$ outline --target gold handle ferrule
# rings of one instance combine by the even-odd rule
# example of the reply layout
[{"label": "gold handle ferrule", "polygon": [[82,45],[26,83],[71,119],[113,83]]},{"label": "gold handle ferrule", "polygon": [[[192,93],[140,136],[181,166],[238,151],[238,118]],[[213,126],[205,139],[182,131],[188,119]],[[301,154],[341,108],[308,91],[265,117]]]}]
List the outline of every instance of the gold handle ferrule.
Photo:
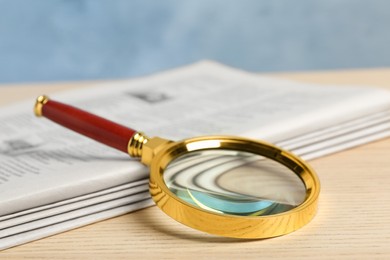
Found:
[{"label": "gold handle ferrule", "polygon": [[128,144],[128,154],[132,157],[137,158],[141,158],[141,162],[145,165],[149,166],[151,164],[152,160],[157,153],[163,148],[167,145],[172,143],[172,141],[165,139],[157,137],[150,138],[145,135],[141,132],[137,132],[130,140]]},{"label": "gold handle ferrule", "polygon": [[138,158],[142,156],[142,151],[144,144],[146,144],[149,140],[149,138],[147,136],[140,132],[138,132],[129,140],[128,147],[128,153],[131,157],[135,157]]}]

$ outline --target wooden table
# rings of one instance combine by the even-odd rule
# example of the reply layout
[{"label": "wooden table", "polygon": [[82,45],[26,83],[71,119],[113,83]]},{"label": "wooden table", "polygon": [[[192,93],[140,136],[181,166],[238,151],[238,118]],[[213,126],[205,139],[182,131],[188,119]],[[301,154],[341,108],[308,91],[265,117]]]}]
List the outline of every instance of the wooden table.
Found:
[{"label": "wooden table", "polygon": [[[171,258],[210,258],[245,259],[249,258],[296,259],[328,259],[332,258],[369,259],[377,258],[390,259],[390,138],[321,158],[310,162],[318,172],[322,183],[322,189],[318,214],[310,224],[292,234],[272,239],[253,241],[243,241],[212,236],[195,231],[175,222],[155,207],[114,218],[0,252],[0,259],[14,259],[23,257],[45,259],[62,258],[109,258],[113,259],[122,258],[134,259],[143,258],[154,258],[158,259]],[[364,85],[369,85],[390,88],[390,69],[374,69],[349,71],[272,74],[276,76],[310,82]],[[0,87],[0,105],[7,104],[26,98],[34,99],[38,95],[44,93],[48,94],[62,90],[89,86],[91,82],[77,83],[4,86]]]}]

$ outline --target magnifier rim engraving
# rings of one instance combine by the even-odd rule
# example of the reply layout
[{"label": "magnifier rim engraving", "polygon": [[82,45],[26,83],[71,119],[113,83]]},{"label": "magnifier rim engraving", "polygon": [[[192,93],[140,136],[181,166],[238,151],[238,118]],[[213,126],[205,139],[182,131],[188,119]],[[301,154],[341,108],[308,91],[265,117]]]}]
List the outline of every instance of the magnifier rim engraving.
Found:
[{"label": "magnifier rim engraving", "polygon": [[[320,187],[319,179],[312,168],[300,158],[291,153],[266,142],[233,136],[207,136],[192,138],[176,142],[157,137],[149,138],[142,133],[73,107],[54,101],[50,101],[47,96],[39,96],[36,101],[34,112],[36,116],[43,116],[66,127],[128,154],[132,157],[139,157],[142,163],[150,167],[149,189],[152,197],[158,207],[171,217],[181,223],[193,228],[212,234],[229,237],[252,239],[267,238],[284,235],[294,231],[309,223],[316,214]],[[306,196],[304,201],[294,208],[284,212],[271,215],[255,216],[245,216],[225,214],[206,210],[189,203],[180,198],[169,189],[163,178],[164,171],[173,160],[183,155],[198,151],[218,149],[246,152],[265,157],[282,164],[294,172],[303,182],[306,190]],[[78,119],[76,124],[73,120],[74,116]],[[116,129],[111,134],[110,129]],[[96,133],[90,131],[95,129]]]}]

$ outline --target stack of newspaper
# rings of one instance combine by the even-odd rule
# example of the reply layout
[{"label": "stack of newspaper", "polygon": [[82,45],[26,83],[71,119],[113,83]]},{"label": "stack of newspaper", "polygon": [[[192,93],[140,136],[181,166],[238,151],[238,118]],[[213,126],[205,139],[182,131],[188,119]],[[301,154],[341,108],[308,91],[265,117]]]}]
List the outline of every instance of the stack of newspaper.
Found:
[{"label": "stack of newspaper", "polygon": [[[390,92],[373,88],[319,85],[296,82],[260,76],[230,68],[211,62],[204,62],[149,77],[114,83],[107,83],[84,89],[55,95],[53,99],[68,103],[144,132],[149,136],[157,136],[174,140],[209,134],[225,134],[265,139],[291,151],[306,159],[311,159],[375,140],[390,136]],[[47,120],[34,117],[32,110],[34,99],[30,101],[0,109],[0,249],[6,248],[122,214],[153,205],[148,192],[148,169],[136,160],[61,127]]]}]

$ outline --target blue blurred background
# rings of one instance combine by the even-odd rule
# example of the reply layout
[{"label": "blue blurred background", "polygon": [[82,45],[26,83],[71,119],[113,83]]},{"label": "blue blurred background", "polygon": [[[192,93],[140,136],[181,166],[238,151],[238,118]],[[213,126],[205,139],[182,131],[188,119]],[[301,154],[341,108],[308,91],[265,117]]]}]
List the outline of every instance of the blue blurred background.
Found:
[{"label": "blue blurred background", "polygon": [[169,0],[162,1],[140,0],[129,1],[121,0],[0,0],[0,83],[15,82],[50,81],[113,78],[123,78],[143,75],[205,59],[211,59],[250,71],[278,71],[315,70],[366,67],[381,67],[390,65],[390,0],[239,0],[195,0],[191,1]]}]

